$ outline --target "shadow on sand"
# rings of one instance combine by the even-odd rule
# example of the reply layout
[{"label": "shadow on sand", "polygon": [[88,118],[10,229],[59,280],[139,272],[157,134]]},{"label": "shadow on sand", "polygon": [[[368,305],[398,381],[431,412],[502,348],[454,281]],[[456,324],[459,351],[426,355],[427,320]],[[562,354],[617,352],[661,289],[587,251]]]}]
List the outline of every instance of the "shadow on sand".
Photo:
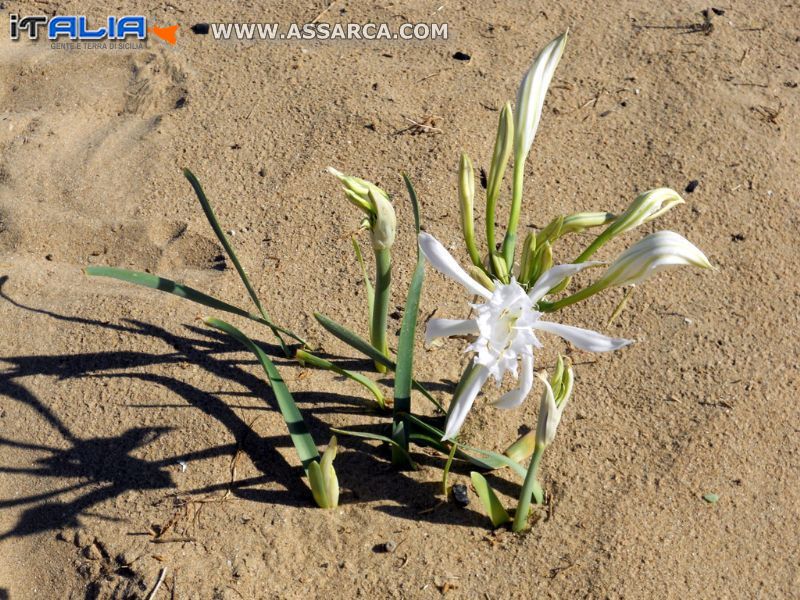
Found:
[{"label": "shadow on sand", "polygon": [[[16,439],[0,437],[0,447],[17,448],[39,456],[23,467],[0,464],[0,473],[72,480],[77,482],[45,492],[0,500],[0,508],[25,507],[15,526],[0,534],[0,540],[81,525],[79,516],[90,514],[93,507],[129,490],[165,490],[165,495],[175,488],[169,467],[211,457],[233,456],[238,448],[246,454],[263,475],[207,486],[187,493],[203,494],[230,489],[233,496],[253,501],[310,507],[311,495],[301,480],[302,468],[288,464],[278,449],[291,446],[289,435],[263,436],[256,434],[220,393],[210,393],[170,375],[143,372],[142,367],[190,363],[219,378],[233,380],[247,388],[247,394],[266,400],[265,410],[277,410],[274,395],[264,379],[251,373],[255,361],[227,359],[230,353],[241,353],[241,347],[219,332],[185,324],[186,335],[178,335],[156,326],[132,320],[114,323],[60,314],[23,305],[7,295],[2,288],[8,277],[0,277],[0,298],[21,310],[34,312],[56,320],[115,331],[124,335],[152,337],[166,343],[170,349],[162,354],[121,350],[89,353],[0,357],[7,368],[0,373],[0,397],[32,407],[46,424],[58,433],[65,443],[54,446],[29,444],[21,433]],[[115,437],[84,437],[69,429],[50,406],[25,388],[25,378],[47,376],[64,380],[89,377],[128,378],[157,383],[182,398],[185,403],[137,405],[141,410],[150,407],[192,408],[223,424],[237,442],[172,456],[157,460],[144,460],[133,455],[135,451],[171,431],[164,427],[134,427]],[[337,457],[337,471],[343,490],[342,502],[390,501],[376,509],[402,518],[475,526],[484,518],[473,510],[448,507],[420,514],[421,510],[435,505],[439,484],[423,484],[396,470],[364,440],[349,438],[342,440],[349,450]],[[293,394],[313,437],[324,444],[330,437],[329,426],[317,417],[324,413],[364,414],[364,400],[327,392],[298,392]],[[369,361],[343,360],[336,363],[344,368],[369,370]],[[443,466],[443,460],[423,454],[414,457],[419,461]],[[261,343],[265,351],[273,357],[281,356],[279,347]],[[387,434],[385,425],[358,428]],[[265,488],[266,483],[277,483],[281,489]],[[287,361],[274,359],[279,367]],[[59,499],[66,493],[72,500]]]}]

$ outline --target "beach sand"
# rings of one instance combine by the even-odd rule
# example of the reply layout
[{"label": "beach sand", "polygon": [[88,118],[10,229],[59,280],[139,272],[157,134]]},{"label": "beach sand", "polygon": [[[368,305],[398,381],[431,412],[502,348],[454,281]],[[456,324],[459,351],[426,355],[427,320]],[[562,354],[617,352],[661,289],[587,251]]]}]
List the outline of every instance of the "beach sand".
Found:
[{"label": "beach sand", "polygon": [[[232,3],[173,1],[169,3],[5,2],[0,28],[0,599],[144,598],[166,567],[158,598],[796,598],[800,587],[800,409],[798,403],[798,298],[800,5],[732,0],[705,25],[697,2],[338,2]],[[577,387],[541,470],[550,505],[527,536],[493,531],[473,491],[468,508],[440,502],[442,456],[417,447],[418,472],[395,472],[385,447],[343,436],[336,466],[343,494],[340,508],[324,512],[314,506],[280,416],[254,358],[204,327],[196,318],[214,312],[166,294],[82,274],[92,263],[143,270],[179,280],[240,306],[249,306],[246,294],[180,171],[187,166],[197,174],[272,318],[350,368],[369,372],[370,364],[326,333],[312,317],[318,310],[366,336],[364,282],[350,246],[360,220],[326,166],[374,180],[393,195],[398,217],[390,339],[392,349],[415,257],[412,216],[400,174],[407,171],[419,192],[424,226],[467,263],[458,224],[456,171],[461,150],[488,169],[497,118],[536,52],[569,26],[571,36],[550,90],[527,168],[522,223],[526,232],[561,214],[587,210],[622,211],[639,192],[664,185],[680,191],[687,203],[603,249],[602,261],[655,229],[673,229],[698,244],[718,270],[671,270],[637,288],[619,319],[605,326],[622,293],[615,291],[563,311],[563,321],[637,340],[622,352],[598,355],[572,350]],[[8,14],[85,14],[91,18],[141,12],[158,25],[180,24],[174,47],[151,36],[141,50],[60,50],[42,42],[8,40]],[[309,22],[319,14],[325,22],[448,22],[450,40],[433,42],[223,42],[189,30],[201,22]],[[231,317],[233,323],[267,344],[321,447],[334,427],[374,428],[388,420],[364,410],[369,398],[355,383],[284,360],[266,328]],[[465,361],[463,339],[423,349],[421,323],[430,316],[464,318],[468,297],[428,268],[421,305],[415,373],[446,403]],[[498,392],[488,386],[463,428],[468,443],[500,451],[537,418],[538,388],[519,410],[499,412],[488,403]],[[507,508],[514,505],[520,482],[506,470],[490,478]],[[592,237],[582,233],[557,248],[556,260],[569,261]],[[536,366],[551,369],[563,342],[549,337]],[[457,464],[450,482],[469,484],[469,466]],[[509,200],[506,186],[497,221],[504,224]],[[483,209],[478,202],[476,230],[483,231]],[[430,412],[416,395],[414,409]]]}]

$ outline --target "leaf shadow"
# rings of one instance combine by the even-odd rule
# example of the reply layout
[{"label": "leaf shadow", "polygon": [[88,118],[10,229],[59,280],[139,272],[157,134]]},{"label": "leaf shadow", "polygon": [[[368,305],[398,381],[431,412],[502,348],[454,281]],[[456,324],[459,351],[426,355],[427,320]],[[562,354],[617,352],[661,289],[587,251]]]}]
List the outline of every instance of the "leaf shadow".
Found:
[{"label": "leaf shadow", "polygon": [[[175,490],[171,466],[214,457],[233,456],[240,448],[263,475],[191,489],[189,495],[228,490],[237,498],[295,506],[312,506],[311,495],[302,480],[302,468],[287,461],[279,450],[292,446],[289,434],[258,436],[235,408],[223,400],[224,394],[208,392],[176,376],[150,372],[144,368],[189,363],[218,378],[234,381],[245,388],[244,395],[265,399],[265,407],[252,410],[277,411],[277,403],[266,380],[250,372],[256,361],[227,358],[226,354],[242,352],[240,345],[220,332],[184,324],[187,334],[180,335],[158,326],[129,318],[114,322],[67,315],[25,305],[8,296],[3,287],[8,278],[0,276],[0,297],[20,310],[30,311],[58,321],[119,332],[125,336],[150,337],[168,346],[167,352],[141,352],[126,350],[57,354],[25,354],[0,358],[9,367],[0,372],[0,396],[30,407],[60,438],[58,446],[39,446],[14,439],[0,437],[0,447],[12,447],[32,453],[28,466],[16,467],[0,464],[0,473],[78,481],[42,493],[0,500],[0,508],[24,507],[15,525],[0,534],[0,540],[81,525],[81,516],[90,515],[93,507],[130,490]],[[184,407],[197,410],[224,425],[235,441],[197,451],[151,460],[140,459],[133,453],[171,431],[165,427],[133,427],[116,436],[85,436],[72,431],[48,403],[40,399],[25,386],[25,378],[47,376],[63,380],[78,378],[133,379],[164,387],[184,401]],[[376,508],[388,514],[417,521],[435,519],[418,513],[417,506],[421,498],[433,500],[432,486],[396,471],[375,455],[375,447],[351,437],[337,462],[341,483],[352,491],[344,500],[355,503],[391,500],[394,504]],[[319,391],[295,392],[296,402],[312,409],[302,411],[311,434],[319,442],[329,438],[331,427],[317,416],[321,414],[363,414],[363,400],[341,394]],[[257,341],[273,357],[283,356],[279,346]],[[455,518],[456,524],[475,525],[473,517]],[[350,366],[369,366],[369,361],[352,361]],[[139,408],[178,406],[148,403]],[[276,364],[287,365],[286,360],[276,358]],[[375,477],[361,477],[366,472]]]}]

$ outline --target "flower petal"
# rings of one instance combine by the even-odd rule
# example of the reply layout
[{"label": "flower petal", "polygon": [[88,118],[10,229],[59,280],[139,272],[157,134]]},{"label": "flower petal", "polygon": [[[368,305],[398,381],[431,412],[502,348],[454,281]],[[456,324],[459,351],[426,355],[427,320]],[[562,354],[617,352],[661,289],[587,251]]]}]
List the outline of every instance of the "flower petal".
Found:
[{"label": "flower petal", "polygon": [[572,276],[585,268],[597,265],[602,263],[598,261],[589,261],[575,264],[576,263],[558,265],[544,272],[538,279],[533,287],[528,293],[528,295],[532,302],[537,302],[543,298],[547,293],[551,289],[557,285],[566,278]]},{"label": "flower petal", "polygon": [[491,292],[471,278],[437,239],[425,232],[419,233],[419,243],[420,249],[430,264],[438,271],[464,286],[468,291],[481,296],[487,299],[491,297]]},{"label": "flower petal", "polygon": [[479,334],[478,323],[473,319],[459,320],[438,318],[432,319],[428,322],[425,335],[425,344],[428,345],[434,340],[443,337],[449,337],[459,335]]},{"label": "flower petal", "polygon": [[521,375],[520,373],[519,386],[515,389],[510,391],[505,394],[497,401],[492,404],[496,407],[503,409],[510,409],[519,406],[525,399],[528,395],[533,385],[534,373],[534,362],[533,355],[522,355]]},{"label": "flower petal", "polygon": [[565,339],[580,349],[595,352],[605,352],[619,349],[633,342],[626,339],[609,337],[594,331],[577,327],[552,322],[540,321],[535,322],[533,328],[555,334]]},{"label": "flower petal", "polygon": [[468,375],[467,380],[460,389],[458,396],[453,399],[453,403],[449,411],[444,435],[442,441],[451,439],[457,435],[479,392],[485,383],[489,376],[489,371],[484,366],[478,365],[474,365],[472,372]]}]

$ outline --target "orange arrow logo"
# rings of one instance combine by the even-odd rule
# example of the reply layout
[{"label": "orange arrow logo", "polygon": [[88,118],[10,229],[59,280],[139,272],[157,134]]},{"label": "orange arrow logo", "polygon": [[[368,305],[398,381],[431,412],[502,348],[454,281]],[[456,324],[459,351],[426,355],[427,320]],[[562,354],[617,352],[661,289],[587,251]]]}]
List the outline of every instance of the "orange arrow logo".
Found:
[{"label": "orange arrow logo", "polygon": [[167,27],[151,27],[150,30],[153,34],[161,39],[171,45],[175,45],[177,41],[176,34],[179,25],[175,25]]}]

